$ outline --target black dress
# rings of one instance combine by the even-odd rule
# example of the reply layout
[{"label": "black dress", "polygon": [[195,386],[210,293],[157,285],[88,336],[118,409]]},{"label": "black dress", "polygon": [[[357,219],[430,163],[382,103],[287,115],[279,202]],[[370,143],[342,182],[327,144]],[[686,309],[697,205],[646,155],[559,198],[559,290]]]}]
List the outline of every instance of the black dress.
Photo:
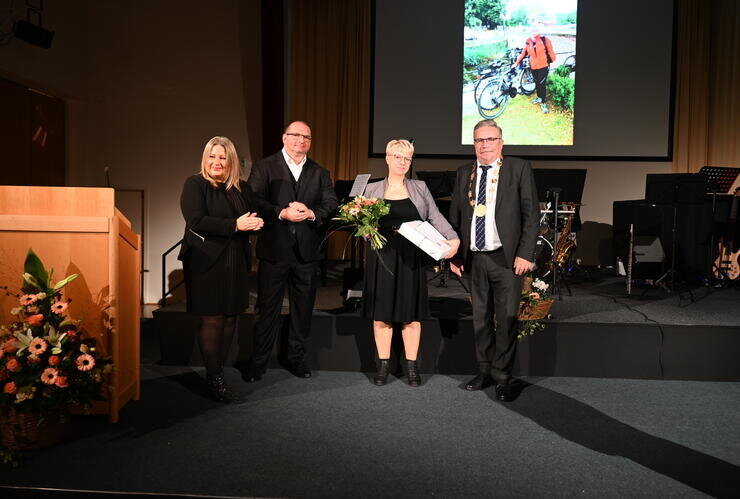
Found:
[{"label": "black dress", "polygon": [[379,252],[369,251],[366,262],[363,295],[363,317],[388,323],[420,321],[429,318],[428,296],[424,254],[412,243],[396,232],[401,223],[421,219],[417,209],[409,198],[399,200],[385,200],[391,205],[389,214],[380,219],[380,232],[388,239],[386,244]]},{"label": "black dress", "polygon": [[[206,265],[206,257],[196,248],[192,248],[183,259],[187,301],[187,311],[200,315],[236,315],[245,311],[249,303],[248,268],[247,252],[248,244],[246,232],[235,232],[227,237],[218,237],[225,242],[225,246],[216,261]],[[227,190],[221,185],[208,194],[217,199],[221,198],[219,213],[207,213],[211,216],[235,219],[247,212],[253,211],[247,192],[241,192],[234,188]],[[214,199],[210,199],[210,205],[214,207]],[[203,235],[214,240],[215,236]],[[221,211],[225,208],[226,212]]]}]

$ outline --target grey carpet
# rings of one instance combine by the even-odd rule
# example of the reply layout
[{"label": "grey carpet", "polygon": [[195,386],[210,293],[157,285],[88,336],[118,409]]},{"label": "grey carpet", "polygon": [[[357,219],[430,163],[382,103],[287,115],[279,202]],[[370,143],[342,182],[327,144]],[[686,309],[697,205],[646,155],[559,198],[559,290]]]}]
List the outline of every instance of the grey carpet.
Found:
[{"label": "grey carpet", "polygon": [[127,406],[118,425],[107,425],[101,417],[75,418],[72,433],[63,445],[30,454],[21,469],[0,469],[0,484],[88,489],[272,497],[545,497],[570,496],[599,497],[648,496],[677,497],[732,496],[740,489],[740,383],[685,382],[574,378],[527,379],[519,385],[524,389],[516,402],[504,404],[493,399],[493,391],[467,392],[461,389],[465,376],[428,375],[420,388],[412,389],[400,378],[381,388],[372,385],[367,374],[321,371],[310,380],[295,379],[283,370],[271,370],[259,384],[243,384],[237,370],[228,369],[227,378],[244,398],[240,404],[221,405],[204,398],[200,374],[187,368],[150,367],[144,369],[142,400]]}]

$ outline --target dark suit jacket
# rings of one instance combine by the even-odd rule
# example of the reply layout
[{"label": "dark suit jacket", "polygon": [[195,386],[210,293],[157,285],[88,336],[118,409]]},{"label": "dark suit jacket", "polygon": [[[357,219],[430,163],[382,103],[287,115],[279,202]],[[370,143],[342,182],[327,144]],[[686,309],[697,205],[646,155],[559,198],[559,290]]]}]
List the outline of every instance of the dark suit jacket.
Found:
[{"label": "dark suit jacket", "polygon": [[[538,231],[539,215],[539,207],[536,187],[532,170],[529,161],[513,157],[505,157],[499,175],[495,213],[496,226],[502,243],[505,259],[513,266],[514,258],[518,256],[530,262],[534,261],[534,255]],[[469,263],[471,236],[471,226],[475,193],[475,186],[477,182],[477,162],[458,167],[455,187],[453,191],[450,214],[451,225],[462,236],[459,254],[465,262]]]},{"label": "dark suit jacket", "polygon": [[[217,260],[232,238],[237,237],[246,237],[246,233],[236,231],[236,216],[223,190],[215,188],[198,173],[186,179],[181,196],[181,209],[186,222],[184,240],[177,259],[184,260],[188,255],[193,256],[189,260],[194,270],[205,271]],[[242,181],[239,186],[248,211],[257,211],[259,216],[265,219],[265,226],[277,218],[265,203],[256,198],[248,184]]]},{"label": "dark suit jacket", "polygon": [[303,202],[316,216],[315,222],[307,220],[295,223],[279,219],[275,224],[263,229],[258,239],[257,248],[258,258],[275,262],[294,260],[294,247],[296,247],[303,261],[307,262],[319,260],[321,255],[319,246],[323,237],[322,225],[326,223],[338,204],[337,198],[333,188],[329,172],[308,157],[297,183],[292,176],[281,151],[258,162],[254,165],[248,182],[256,196],[267,202],[276,218],[282,210],[294,201]]}]

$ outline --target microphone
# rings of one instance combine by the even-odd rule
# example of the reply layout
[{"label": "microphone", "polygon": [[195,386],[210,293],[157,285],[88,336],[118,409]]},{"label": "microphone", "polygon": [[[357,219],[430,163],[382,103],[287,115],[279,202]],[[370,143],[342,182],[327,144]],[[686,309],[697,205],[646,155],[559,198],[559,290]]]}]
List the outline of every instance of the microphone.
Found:
[{"label": "microphone", "polygon": [[106,166],[105,165],[104,170],[106,181],[106,185],[109,189],[111,186],[109,171],[110,170],[108,166]]}]

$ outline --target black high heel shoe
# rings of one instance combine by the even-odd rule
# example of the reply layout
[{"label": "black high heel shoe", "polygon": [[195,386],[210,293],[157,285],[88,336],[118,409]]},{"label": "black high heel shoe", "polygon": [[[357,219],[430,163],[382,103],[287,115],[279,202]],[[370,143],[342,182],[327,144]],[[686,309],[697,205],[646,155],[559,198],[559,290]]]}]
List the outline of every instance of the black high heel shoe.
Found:
[{"label": "black high heel shoe", "polygon": [[374,385],[381,386],[386,384],[389,371],[389,359],[379,359],[378,368],[377,372],[373,379]]},{"label": "black high heel shoe", "polygon": [[417,360],[407,360],[407,376],[408,384],[413,387],[418,387],[421,383],[421,378],[418,372]]}]

